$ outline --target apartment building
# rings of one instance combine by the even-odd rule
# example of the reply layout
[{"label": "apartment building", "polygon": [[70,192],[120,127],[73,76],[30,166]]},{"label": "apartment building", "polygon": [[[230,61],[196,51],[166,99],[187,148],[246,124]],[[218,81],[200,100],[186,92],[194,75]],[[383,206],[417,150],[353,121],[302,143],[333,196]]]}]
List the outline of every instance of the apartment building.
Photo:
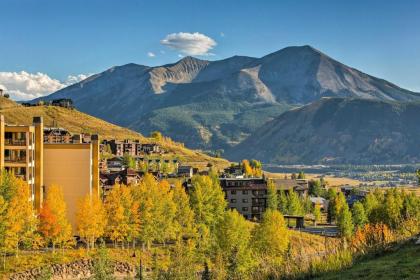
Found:
[{"label": "apartment building", "polygon": [[32,125],[14,125],[6,124],[4,116],[0,116],[0,168],[4,169],[13,173],[27,182],[31,191],[30,199],[34,202],[34,206],[38,211],[42,206],[43,198],[49,186],[54,185],[60,186],[63,190],[64,198],[67,205],[68,217],[73,226],[75,225],[75,215],[78,200],[87,194],[94,194],[99,195],[99,139],[97,135],[92,135],[90,143],[83,143],[82,138],[78,135],[73,135],[70,143],[66,141],[64,136],[61,143],[54,137],[54,143],[45,142],[43,122],[42,117],[34,117]]},{"label": "apartment building", "polygon": [[39,187],[35,179],[42,176],[42,171],[36,163],[40,161],[40,154],[36,152],[36,146],[42,145],[42,140],[36,138],[36,131],[40,131],[40,127],[36,124],[32,126],[16,125],[6,125],[4,118],[4,116],[0,116],[0,169],[4,169],[15,174],[15,176],[21,178],[27,182],[31,191],[31,199],[35,201],[36,197],[35,195],[37,186]]},{"label": "apartment building", "polygon": [[[219,178],[221,186],[225,193],[225,197],[228,203],[228,208],[235,209],[247,219],[252,220],[259,220],[266,209],[267,203],[267,181],[272,179],[258,178]],[[291,191],[297,192],[299,195],[306,196],[308,189],[308,184],[307,180],[282,179],[283,180],[272,180],[277,191],[284,190],[287,195]]]},{"label": "apartment building", "polygon": [[108,144],[112,153],[117,156],[123,156],[124,154],[128,154],[131,156],[140,156],[146,154],[159,153],[162,151],[159,145],[153,143],[147,144],[143,144],[138,140],[131,140],[127,139],[122,141],[113,139],[108,141],[104,140],[102,144],[103,150]]}]

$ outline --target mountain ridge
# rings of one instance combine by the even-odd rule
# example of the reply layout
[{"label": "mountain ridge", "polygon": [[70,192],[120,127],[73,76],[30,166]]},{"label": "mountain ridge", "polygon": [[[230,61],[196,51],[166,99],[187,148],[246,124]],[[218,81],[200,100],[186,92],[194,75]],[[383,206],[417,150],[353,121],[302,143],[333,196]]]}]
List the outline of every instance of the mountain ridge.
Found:
[{"label": "mountain ridge", "polygon": [[177,62],[153,67],[135,64],[128,64],[111,68],[79,83],[63,89],[41,99],[71,98],[79,110],[113,123],[133,129],[147,135],[153,131],[158,130],[191,148],[207,150],[228,150],[243,141],[262,125],[292,108],[314,102],[324,97],[361,98],[404,102],[420,100],[420,93],[408,91],[382,79],[376,78],[339,62],[311,46],[305,45],[285,48],[260,58],[236,56],[214,61],[203,60],[192,57],[185,57]]},{"label": "mountain ridge", "polygon": [[[286,112],[258,129],[244,141],[229,151],[226,157],[235,160],[245,157],[260,159],[266,163],[281,164],[377,164],[415,163],[420,161],[420,144],[417,140],[420,136],[420,128],[415,121],[420,118],[420,102],[404,102],[386,101],[352,98],[334,98],[325,98],[307,105]],[[249,149],[249,147],[258,147],[258,149]]]}]

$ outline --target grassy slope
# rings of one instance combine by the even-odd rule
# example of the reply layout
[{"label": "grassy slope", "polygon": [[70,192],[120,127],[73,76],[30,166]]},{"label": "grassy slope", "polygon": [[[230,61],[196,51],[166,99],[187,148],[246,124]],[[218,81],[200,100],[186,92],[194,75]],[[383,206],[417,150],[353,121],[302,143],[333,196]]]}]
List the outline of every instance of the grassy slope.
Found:
[{"label": "grassy slope", "polygon": [[350,268],[346,270],[337,272],[333,272],[314,278],[320,280],[345,279],[353,279],[351,280],[360,279],[384,280],[401,279],[420,279],[420,245],[415,245],[411,243],[402,247],[397,250],[378,257],[358,262]]},{"label": "grassy slope", "polygon": [[[80,112],[76,110],[71,110],[59,107],[49,106],[24,107],[8,99],[0,98],[0,114],[5,116],[6,123],[15,124],[31,124],[34,116],[43,116],[45,126],[52,126],[54,120],[57,125],[66,129],[73,133],[82,133],[99,134],[101,138],[109,139],[113,138],[120,139],[138,139],[144,142],[154,142],[150,139],[146,138],[140,134],[131,130],[117,126],[102,120]],[[211,162],[218,167],[223,167],[228,165],[227,161],[223,159],[217,159],[189,149],[185,148],[178,144],[167,141],[163,141],[159,143],[165,150],[169,152],[169,156],[175,156],[184,162],[191,162],[196,166],[205,167],[207,162]]]}]

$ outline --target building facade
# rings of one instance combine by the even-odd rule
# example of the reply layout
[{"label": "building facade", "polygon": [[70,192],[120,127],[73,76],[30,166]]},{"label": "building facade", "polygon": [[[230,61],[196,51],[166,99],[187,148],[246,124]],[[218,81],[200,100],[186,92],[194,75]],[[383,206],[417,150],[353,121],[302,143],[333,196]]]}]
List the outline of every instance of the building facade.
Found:
[{"label": "building facade", "polygon": [[[223,190],[230,209],[235,209],[247,219],[252,220],[260,220],[267,206],[267,182],[269,180],[274,182],[276,180],[261,178],[220,178],[220,184]],[[297,192],[299,195],[306,196],[308,189],[308,184],[307,180],[282,179],[274,183],[277,191],[283,190],[287,194],[291,191]]]},{"label": "building facade", "polygon": [[27,182],[31,192],[30,198],[33,202],[34,206],[38,211],[41,209],[45,193],[49,186],[53,185],[57,185],[62,188],[67,207],[68,217],[73,226],[75,225],[75,217],[77,200],[87,194],[99,195],[99,139],[97,135],[92,135],[90,143],[82,143],[80,136],[74,135],[70,144],[64,137],[60,143],[56,137],[53,143],[48,143],[44,137],[44,132],[43,121],[41,117],[34,117],[32,125],[12,125],[6,124],[3,116],[0,116],[0,168],[8,171]]}]

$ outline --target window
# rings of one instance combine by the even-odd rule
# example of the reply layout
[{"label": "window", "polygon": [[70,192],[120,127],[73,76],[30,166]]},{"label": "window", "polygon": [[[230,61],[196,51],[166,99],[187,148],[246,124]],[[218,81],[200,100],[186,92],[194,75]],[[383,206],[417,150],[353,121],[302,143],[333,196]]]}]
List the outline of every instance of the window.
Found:
[{"label": "window", "polygon": [[236,203],[236,199],[231,199],[230,202],[232,203]]},{"label": "window", "polygon": [[242,202],[244,203],[248,203],[248,199],[243,199]]},{"label": "window", "polygon": [[248,194],[248,190],[244,190],[243,189],[242,194],[247,195]]},{"label": "window", "polygon": [[231,194],[236,194],[236,190],[231,190]]},{"label": "window", "polygon": [[248,207],[242,207],[242,211],[248,211]]}]

